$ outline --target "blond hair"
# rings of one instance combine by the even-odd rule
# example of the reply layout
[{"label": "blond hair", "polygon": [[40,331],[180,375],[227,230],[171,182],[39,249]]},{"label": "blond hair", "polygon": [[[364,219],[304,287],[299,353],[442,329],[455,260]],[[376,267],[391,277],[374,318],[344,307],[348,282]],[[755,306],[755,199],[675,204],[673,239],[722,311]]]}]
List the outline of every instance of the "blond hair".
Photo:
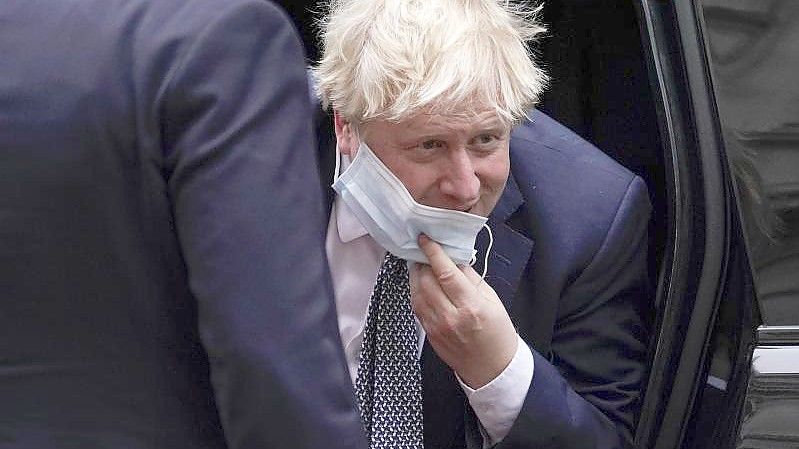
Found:
[{"label": "blond hair", "polygon": [[348,120],[357,123],[377,118],[398,121],[421,111],[449,113],[479,105],[495,108],[499,117],[512,123],[523,117],[536,102],[548,79],[531,57],[528,44],[545,29],[536,19],[541,6],[533,8],[505,0],[332,0],[329,13],[320,23],[323,54],[321,61],[312,70],[318,95],[325,107],[332,107]]}]

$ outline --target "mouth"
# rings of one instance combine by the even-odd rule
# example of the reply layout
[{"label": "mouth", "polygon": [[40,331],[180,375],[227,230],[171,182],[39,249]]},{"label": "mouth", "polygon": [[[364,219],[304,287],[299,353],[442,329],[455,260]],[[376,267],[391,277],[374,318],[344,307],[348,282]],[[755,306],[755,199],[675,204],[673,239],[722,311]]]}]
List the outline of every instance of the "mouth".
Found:
[{"label": "mouth", "polygon": [[424,201],[419,201],[419,203],[430,206],[449,210],[468,213],[478,215],[480,215],[479,210],[479,201],[457,204],[450,203],[448,204],[435,203],[431,203]]},{"label": "mouth", "polygon": [[477,215],[482,216],[481,212],[480,214],[477,207],[475,206],[471,206],[473,207],[466,208],[461,211],[474,215]]}]

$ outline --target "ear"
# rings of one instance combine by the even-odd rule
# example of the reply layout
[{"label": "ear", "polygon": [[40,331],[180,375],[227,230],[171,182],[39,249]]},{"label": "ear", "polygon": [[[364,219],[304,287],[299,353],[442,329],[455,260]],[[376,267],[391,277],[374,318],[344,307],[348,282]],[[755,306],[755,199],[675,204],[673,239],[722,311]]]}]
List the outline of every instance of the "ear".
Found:
[{"label": "ear", "polygon": [[351,123],[348,121],[336,111],[334,109],[334,125],[338,149],[341,154],[345,154],[351,157],[354,157],[360,143],[358,138]]}]

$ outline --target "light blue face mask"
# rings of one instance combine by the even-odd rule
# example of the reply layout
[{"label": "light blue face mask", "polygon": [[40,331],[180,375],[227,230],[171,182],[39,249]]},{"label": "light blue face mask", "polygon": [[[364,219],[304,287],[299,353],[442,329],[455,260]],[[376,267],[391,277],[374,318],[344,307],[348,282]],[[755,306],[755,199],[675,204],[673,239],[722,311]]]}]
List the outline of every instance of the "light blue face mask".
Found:
[{"label": "light blue face mask", "polygon": [[487,218],[465,212],[431,207],[416,202],[400,180],[387,168],[365,143],[361,143],[355,158],[339,177],[338,159],[333,187],[340,197],[376,242],[396,256],[406,260],[422,263],[430,263],[418,245],[418,236],[423,233],[441,245],[446,254],[458,265],[474,264],[476,252],[474,246],[477,235],[484,226],[489,233],[489,244],[485,259],[483,277],[487,269],[488,257],[493,241],[490,228],[486,224]]}]

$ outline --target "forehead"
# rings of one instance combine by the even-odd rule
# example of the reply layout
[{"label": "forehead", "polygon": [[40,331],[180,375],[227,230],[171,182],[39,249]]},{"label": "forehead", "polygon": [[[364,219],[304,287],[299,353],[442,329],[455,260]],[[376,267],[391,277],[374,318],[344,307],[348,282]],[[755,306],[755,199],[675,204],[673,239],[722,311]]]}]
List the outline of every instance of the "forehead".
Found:
[{"label": "forehead", "polygon": [[458,135],[469,136],[485,132],[504,133],[510,131],[510,126],[500,118],[494,109],[483,108],[465,112],[443,112],[423,111],[414,114],[397,122],[384,120],[376,120],[368,123],[368,127],[378,131],[382,134],[387,133],[394,137],[411,138],[426,136],[435,136]]},{"label": "forehead", "polygon": [[505,125],[494,110],[479,110],[461,113],[437,113],[425,112],[417,114],[403,121],[408,131],[412,132],[433,129],[449,130],[455,132],[467,132],[480,131],[487,128],[505,128]]}]

